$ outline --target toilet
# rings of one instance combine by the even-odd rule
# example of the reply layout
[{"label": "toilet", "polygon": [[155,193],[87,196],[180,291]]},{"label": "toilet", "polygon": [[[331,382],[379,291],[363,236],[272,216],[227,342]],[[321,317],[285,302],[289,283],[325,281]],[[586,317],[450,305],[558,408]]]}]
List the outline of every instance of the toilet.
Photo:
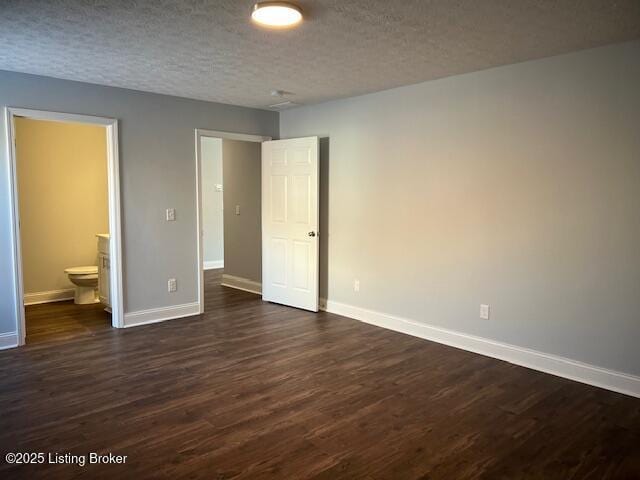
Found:
[{"label": "toilet", "polygon": [[99,302],[99,300],[96,294],[98,283],[98,266],[80,266],[78,267],[71,267],[64,270],[70,281],[75,285],[74,304],[91,304]]}]

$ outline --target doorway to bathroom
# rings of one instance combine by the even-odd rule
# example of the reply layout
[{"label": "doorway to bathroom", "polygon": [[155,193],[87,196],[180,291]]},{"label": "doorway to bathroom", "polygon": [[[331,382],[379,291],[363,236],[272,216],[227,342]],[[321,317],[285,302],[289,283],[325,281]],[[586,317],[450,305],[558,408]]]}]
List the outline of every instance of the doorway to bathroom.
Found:
[{"label": "doorway to bathroom", "polygon": [[65,338],[94,333],[100,329],[123,326],[117,119],[14,108],[6,109],[12,187],[11,192],[14,263],[15,267],[17,332],[19,344],[32,343],[53,338]]}]

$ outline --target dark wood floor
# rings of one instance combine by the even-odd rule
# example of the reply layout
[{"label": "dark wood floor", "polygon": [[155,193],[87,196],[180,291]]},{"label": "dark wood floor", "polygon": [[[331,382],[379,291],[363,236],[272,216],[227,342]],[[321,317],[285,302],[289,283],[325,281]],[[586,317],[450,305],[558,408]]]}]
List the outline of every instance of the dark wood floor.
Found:
[{"label": "dark wood floor", "polygon": [[68,301],[26,306],[25,311],[25,321],[27,329],[27,344],[56,341],[66,341],[79,336],[92,335],[111,328],[111,315],[104,310],[104,306],[100,304],[82,305],[76,305],[72,301]]},{"label": "dark wood floor", "polygon": [[640,479],[640,400],[547,375],[474,354],[392,332],[330,314],[313,314],[263,302],[255,295],[219,286],[219,272],[207,272],[205,315],[125,330],[88,328],[61,341],[58,335],[47,341],[45,334],[24,348],[0,352],[0,449],[5,452],[111,453],[127,455],[126,465],[88,466],[60,465],[0,466],[0,478],[68,478],[345,479]]}]

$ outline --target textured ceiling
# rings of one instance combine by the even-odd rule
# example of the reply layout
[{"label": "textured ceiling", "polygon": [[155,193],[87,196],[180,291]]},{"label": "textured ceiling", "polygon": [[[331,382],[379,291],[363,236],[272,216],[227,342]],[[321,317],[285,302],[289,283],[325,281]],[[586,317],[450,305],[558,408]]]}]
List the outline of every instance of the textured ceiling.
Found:
[{"label": "textured ceiling", "polygon": [[0,0],[0,69],[23,72],[261,108],[279,101],[269,96],[274,88],[296,93],[289,99],[304,104],[361,94],[428,80],[617,42],[640,38],[640,0],[299,0],[308,19],[298,28],[286,31],[271,31],[256,27],[249,20],[253,0]]}]

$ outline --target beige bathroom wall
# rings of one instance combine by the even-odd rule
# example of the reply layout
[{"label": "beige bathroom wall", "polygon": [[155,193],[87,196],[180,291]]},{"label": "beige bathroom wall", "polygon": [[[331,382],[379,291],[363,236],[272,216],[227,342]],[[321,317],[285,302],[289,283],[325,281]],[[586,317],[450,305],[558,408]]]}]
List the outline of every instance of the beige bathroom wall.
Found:
[{"label": "beige bathroom wall", "polygon": [[73,266],[97,265],[97,241],[95,233],[108,233],[108,212],[106,134],[104,127],[16,118],[16,142],[24,290],[26,294],[73,288],[63,269]]},{"label": "beige bathroom wall", "polygon": [[[261,144],[257,142],[241,141],[222,139],[223,159],[224,203],[224,274],[243,278],[261,283]],[[236,206],[240,207],[240,214],[236,215]]]}]

